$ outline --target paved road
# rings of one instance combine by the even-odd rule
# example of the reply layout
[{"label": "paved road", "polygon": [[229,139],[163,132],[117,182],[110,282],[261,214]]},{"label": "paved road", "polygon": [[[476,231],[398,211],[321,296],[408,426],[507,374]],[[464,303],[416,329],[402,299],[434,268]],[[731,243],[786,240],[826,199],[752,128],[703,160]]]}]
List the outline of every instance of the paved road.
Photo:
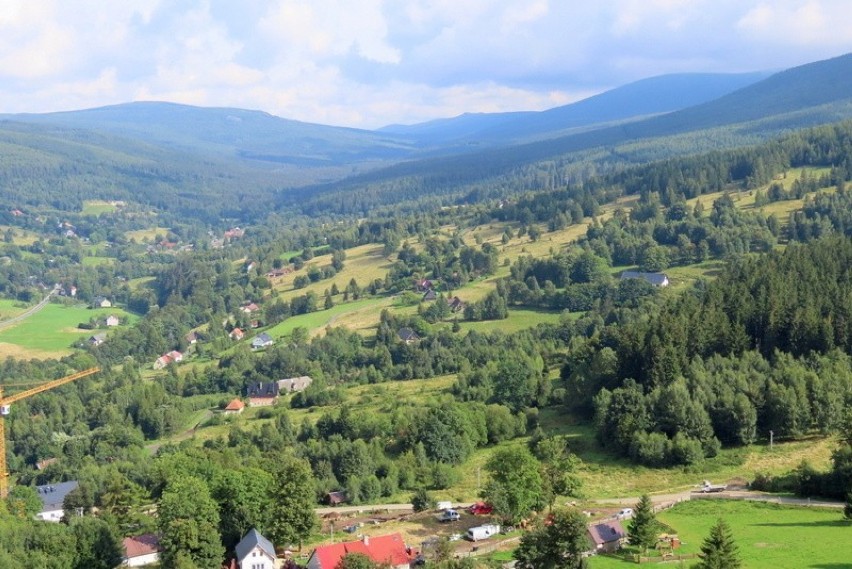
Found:
[{"label": "paved road", "polygon": [[8,327],[18,323],[22,321],[43,309],[48,303],[52,296],[58,293],[59,289],[58,285],[52,289],[39,303],[28,309],[24,312],[12,318],[0,322],[0,329]]}]

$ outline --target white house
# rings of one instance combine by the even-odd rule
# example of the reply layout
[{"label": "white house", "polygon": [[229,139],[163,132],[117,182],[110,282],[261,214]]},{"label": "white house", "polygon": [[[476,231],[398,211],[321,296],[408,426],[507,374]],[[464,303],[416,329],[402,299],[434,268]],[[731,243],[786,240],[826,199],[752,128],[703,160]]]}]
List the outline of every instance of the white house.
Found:
[{"label": "white house", "polygon": [[125,553],[123,560],[123,565],[130,567],[141,567],[158,563],[159,559],[159,554],[161,550],[158,536],[154,534],[145,534],[140,536],[123,538],[123,546]]},{"label": "white house", "polygon": [[63,504],[66,496],[72,491],[78,487],[78,481],[69,481],[60,483],[41,486],[37,486],[36,489],[42,502],[42,509],[36,516],[37,519],[54,522],[59,522],[64,518]]},{"label": "white house", "polygon": [[272,543],[263,536],[255,529],[251,529],[235,547],[236,558],[240,569],[275,569],[276,555],[275,549]]}]

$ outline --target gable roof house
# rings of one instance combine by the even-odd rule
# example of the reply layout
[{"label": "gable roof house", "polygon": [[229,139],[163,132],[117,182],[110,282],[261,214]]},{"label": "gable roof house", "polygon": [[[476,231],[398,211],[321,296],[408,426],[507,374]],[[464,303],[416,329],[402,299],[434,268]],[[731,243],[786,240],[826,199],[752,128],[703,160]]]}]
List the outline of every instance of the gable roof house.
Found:
[{"label": "gable roof house", "polygon": [[98,346],[104,343],[106,339],[106,333],[99,333],[93,335],[88,338],[88,343],[93,346]]},{"label": "gable roof house", "polygon": [[112,327],[117,326],[120,324],[120,320],[117,316],[113,315],[110,315],[106,317],[105,321],[105,325],[108,327]]},{"label": "gable roof house", "polygon": [[247,395],[250,407],[261,406],[267,406],[272,405],[277,401],[279,394],[279,382],[257,382],[248,386],[247,391]]},{"label": "gable roof house", "polygon": [[235,552],[237,560],[240,569],[275,569],[277,556],[273,544],[255,529],[251,529],[235,547]]},{"label": "gable roof house", "polygon": [[176,350],[175,350],[168,352],[166,355],[172,359],[172,361],[176,362],[177,363],[182,361],[183,359],[183,354]]},{"label": "gable roof house", "polygon": [[423,294],[422,301],[433,301],[437,299],[437,295],[435,291],[433,289],[429,289]]},{"label": "gable roof house", "polygon": [[449,306],[452,312],[458,312],[464,309],[465,305],[464,301],[461,300],[458,296],[454,296],[450,302]]},{"label": "gable roof house", "polygon": [[399,328],[398,336],[401,340],[407,344],[412,344],[420,339],[417,333],[412,329],[407,327]]},{"label": "gable roof house", "polygon": [[256,312],[260,310],[259,306],[255,302],[251,302],[239,308],[240,311],[244,313],[249,314]]},{"label": "gable roof house", "polygon": [[361,540],[339,543],[317,547],[312,554],[307,563],[307,569],[334,569],[345,555],[351,553],[360,553],[367,556],[376,563],[389,565],[395,569],[410,569],[413,558],[410,551],[405,545],[399,532],[390,535],[372,537],[364,536]]},{"label": "gable roof house", "polygon": [[227,415],[239,414],[243,412],[245,405],[239,398],[235,398],[224,408],[223,413]]},{"label": "gable roof house", "polygon": [[61,483],[39,486],[35,487],[42,502],[42,506],[41,510],[36,516],[37,519],[53,522],[60,522],[64,517],[63,505],[66,496],[78,487],[78,481],[70,481]]},{"label": "gable roof house", "polygon": [[654,286],[663,287],[670,285],[668,277],[664,273],[629,271],[623,271],[620,276],[620,280],[635,279],[639,279],[644,280]]},{"label": "gable roof house", "polygon": [[277,384],[280,392],[287,392],[291,393],[305,390],[308,387],[312,384],[312,378],[309,376],[299,376],[301,377],[296,377],[278,380]]},{"label": "gable roof house", "polygon": [[155,534],[144,534],[139,536],[123,538],[123,548],[125,553],[123,559],[123,565],[130,567],[140,567],[154,564],[159,561],[159,554],[161,551],[159,536]]},{"label": "gable roof house", "polygon": [[185,335],[185,339],[188,345],[192,345],[196,344],[199,340],[199,336],[196,331],[191,331]]},{"label": "gable roof house", "polygon": [[272,346],[274,343],[273,339],[268,334],[264,332],[259,335],[252,340],[251,345],[252,349],[256,350],[270,346]]},{"label": "gable roof house", "polygon": [[239,328],[235,328],[229,333],[229,337],[233,340],[238,341],[242,339],[245,335],[244,331],[243,331]]},{"label": "gable roof house", "polygon": [[112,305],[111,301],[102,296],[98,296],[93,299],[92,306],[94,308],[104,308],[111,307]]},{"label": "gable roof house", "polygon": [[613,552],[620,549],[627,537],[627,535],[620,521],[615,520],[596,524],[588,526],[588,533],[595,547],[595,551],[602,552]]}]

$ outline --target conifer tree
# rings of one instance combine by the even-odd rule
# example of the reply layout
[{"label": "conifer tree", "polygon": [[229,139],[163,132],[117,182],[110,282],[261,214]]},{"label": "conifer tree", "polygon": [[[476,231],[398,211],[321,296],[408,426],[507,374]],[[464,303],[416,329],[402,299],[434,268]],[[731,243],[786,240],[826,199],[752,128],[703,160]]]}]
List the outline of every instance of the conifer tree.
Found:
[{"label": "conifer tree", "polygon": [[647,494],[643,494],[638,502],[635,506],[633,515],[628,527],[629,543],[645,550],[655,545],[657,538],[657,524],[651,500]]},{"label": "conifer tree", "polygon": [[720,518],[710,531],[710,535],[705,539],[701,547],[701,561],[695,569],[738,569],[742,566],[737,548],[730,528],[724,520]]}]

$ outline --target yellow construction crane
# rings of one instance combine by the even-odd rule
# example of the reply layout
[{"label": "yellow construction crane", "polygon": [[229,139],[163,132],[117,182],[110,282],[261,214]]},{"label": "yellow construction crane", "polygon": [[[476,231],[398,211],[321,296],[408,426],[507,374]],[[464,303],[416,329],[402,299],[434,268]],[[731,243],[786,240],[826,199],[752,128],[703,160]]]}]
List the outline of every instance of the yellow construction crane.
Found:
[{"label": "yellow construction crane", "polygon": [[6,458],[5,431],[5,416],[9,414],[10,410],[10,405],[15,402],[74,381],[100,371],[99,367],[95,367],[58,379],[44,383],[32,388],[7,397],[3,397],[3,385],[0,385],[0,499],[6,498],[8,494],[9,486]]}]

